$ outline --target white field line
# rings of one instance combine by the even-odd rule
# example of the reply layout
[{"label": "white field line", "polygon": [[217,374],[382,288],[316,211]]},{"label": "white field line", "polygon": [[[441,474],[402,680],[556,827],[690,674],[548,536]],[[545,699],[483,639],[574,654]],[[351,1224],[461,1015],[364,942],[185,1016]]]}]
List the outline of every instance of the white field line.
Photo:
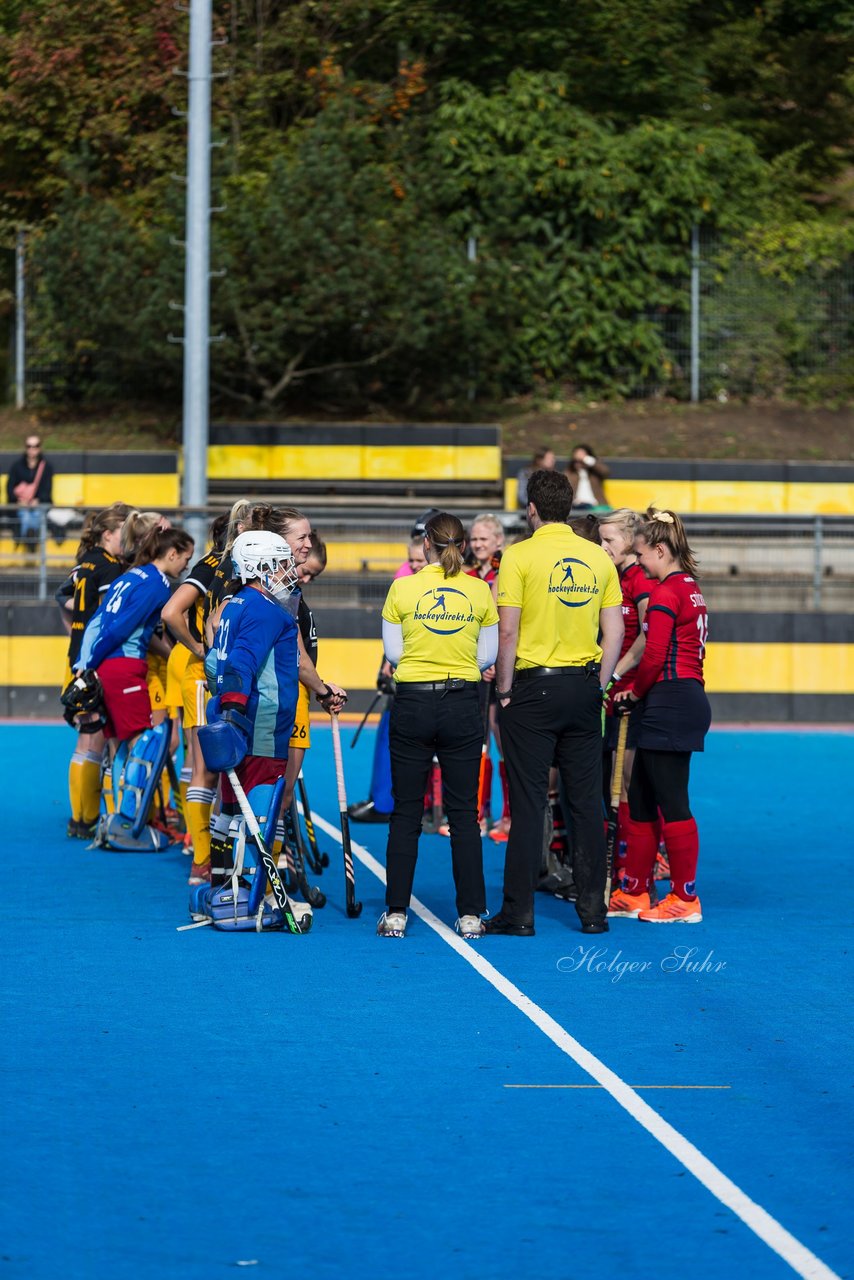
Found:
[{"label": "white field line", "polygon": [[[719,1201],[729,1209],[804,1280],[840,1280],[839,1276],[802,1244],[775,1219],[744,1192],[677,1130],[656,1112],[627,1084],[581,1044],[482,956],[477,947],[462,940],[417,899],[413,897],[410,908],[448,945],[608,1093]],[[385,885],[385,873],[381,864],[362,846],[352,842],[352,851],[363,865]],[[313,812],[314,824],[340,843],[342,838],[337,827]]]}]

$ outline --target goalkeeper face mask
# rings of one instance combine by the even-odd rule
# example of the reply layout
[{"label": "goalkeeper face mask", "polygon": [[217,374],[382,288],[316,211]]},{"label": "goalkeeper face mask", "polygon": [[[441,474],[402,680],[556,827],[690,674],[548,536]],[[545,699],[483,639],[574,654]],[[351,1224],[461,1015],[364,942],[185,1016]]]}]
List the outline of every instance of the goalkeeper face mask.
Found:
[{"label": "goalkeeper face mask", "polygon": [[289,600],[299,585],[299,576],[293,560],[280,562],[274,571],[269,574],[265,585],[267,589],[279,603],[284,604]]}]

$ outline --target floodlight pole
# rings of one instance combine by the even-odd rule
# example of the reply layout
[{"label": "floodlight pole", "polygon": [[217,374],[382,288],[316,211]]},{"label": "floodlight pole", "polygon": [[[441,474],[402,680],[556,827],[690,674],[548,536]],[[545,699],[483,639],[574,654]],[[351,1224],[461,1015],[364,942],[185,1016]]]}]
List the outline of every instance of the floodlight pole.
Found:
[{"label": "floodlight pole", "polygon": [[[185,303],[183,403],[183,502],[185,506],[202,507],[207,504],[207,460],[209,429],[209,343],[210,177],[212,0],[190,0],[190,38],[186,222]],[[187,516],[185,524],[194,537],[199,551],[204,547],[206,532],[204,516]]]}]

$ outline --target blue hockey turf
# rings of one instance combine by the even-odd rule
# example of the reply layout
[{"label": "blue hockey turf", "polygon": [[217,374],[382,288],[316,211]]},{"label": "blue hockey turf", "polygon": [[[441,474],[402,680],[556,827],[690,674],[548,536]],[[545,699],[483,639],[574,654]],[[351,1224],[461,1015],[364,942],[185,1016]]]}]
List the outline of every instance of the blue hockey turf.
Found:
[{"label": "blue hockey turf", "polygon": [[[0,758],[13,817],[0,948],[3,966],[3,1173],[0,1206],[0,1277],[209,1280],[247,1265],[259,1276],[359,1277],[392,1272],[413,1276],[670,1280],[850,1275],[852,1227],[848,908],[837,892],[854,828],[854,734],[716,731],[693,766],[692,793],[701,831],[700,891],[706,920],[695,928],[657,928],[626,919],[601,938],[581,935],[573,906],[541,897],[535,939],[492,938],[470,949],[429,924],[430,912],[449,925],[455,916],[447,841],[424,836],[414,890],[424,907],[401,942],[374,937],[384,889],[369,864],[383,859],[385,827],[353,825],[353,837],[369,854],[355,863],[362,918],[346,919],[330,735],[318,726],[305,772],[331,865],[320,881],[330,898],[308,937],[176,931],[186,920],[188,861],[179,854],[111,855],[65,839],[65,778],[72,735],[65,728],[0,726]],[[353,752],[343,732],[350,800],[366,794],[372,743],[367,731]],[[499,907],[503,850],[485,841],[490,907]]]}]

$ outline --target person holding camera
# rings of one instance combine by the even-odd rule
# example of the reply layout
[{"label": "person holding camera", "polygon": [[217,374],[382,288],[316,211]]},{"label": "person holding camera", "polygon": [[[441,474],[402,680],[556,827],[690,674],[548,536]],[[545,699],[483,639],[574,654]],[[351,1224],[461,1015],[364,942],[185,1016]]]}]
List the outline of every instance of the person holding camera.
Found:
[{"label": "person holding camera", "polygon": [[603,485],[609,474],[609,468],[600,460],[595,457],[590,446],[586,444],[579,444],[573,448],[566,473],[573,491],[573,509],[577,514],[594,510],[609,509]]}]

